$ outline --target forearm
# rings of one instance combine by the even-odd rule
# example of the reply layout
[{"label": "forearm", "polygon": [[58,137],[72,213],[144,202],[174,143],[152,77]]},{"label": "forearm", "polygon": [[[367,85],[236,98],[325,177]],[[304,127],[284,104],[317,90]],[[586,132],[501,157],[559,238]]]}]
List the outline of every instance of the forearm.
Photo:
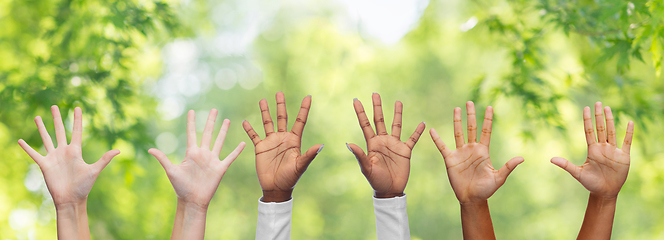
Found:
[{"label": "forearm", "polygon": [[90,239],[90,235],[87,214],[87,199],[77,203],[60,204],[56,205],[57,221],[57,234],[59,240],[67,240],[71,239],[82,240],[86,240]]},{"label": "forearm", "polygon": [[204,239],[206,218],[207,210],[207,206],[203,206],[193,203],[189,203],[179,200],[178,201],[173,231],[171,237],[172,240],[200,240]]},{"label": "forearm", "polygon": [[589,197],[588,204],[581,229],[577,239],[583,240],[592,239],[599,239],[606,240],[610,239],[615,212],[617,198],[609,198],[597,196],[591,193]]},{"label": "forearm", "polygon": [[488,205],[488,202],[485,200],[480,202],[472,203],[461,204],[461,218],[462,222],[463,236],[465,240],[488,239],[495,239],[491,218]]}]

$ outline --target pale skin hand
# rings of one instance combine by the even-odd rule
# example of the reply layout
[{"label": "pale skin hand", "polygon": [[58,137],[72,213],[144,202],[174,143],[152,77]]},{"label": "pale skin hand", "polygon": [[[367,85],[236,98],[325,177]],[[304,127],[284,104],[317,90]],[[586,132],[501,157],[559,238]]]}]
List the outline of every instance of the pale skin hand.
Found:
[{"label": "pale skin hand", "polygon": [[119,154],[120,150],[111,150],[104,154],[101,159],[93,164],[87,164],[82,158],[81,142],[82,138],[82,110],[76,106],[74,113],[74,121],[71,142],[67,145],[66,131],[58,107],[54,105],[51,109],[54,121],[57,144],[57,148],[55,148],[40,116],[36,116],[35,121],[41,136],[47,155],[43,156],[33,149],[22,138],[17,142],[39,166],[43,173],[46,184],[55,204],[57,213],[57,225],[58,239],[90,239],[86,208],[88,195],[95,181],[100,173],[108,164],[114,156]]},{"label": "pale skin hand", "polygon": [[[595,107],[595,117],[597,128],[597,139],[593,127],[590,107],[585,107],[583,112],[585,133],[588,146],[587,159],[583,165],[577,166],[560,157],[554,157],[551,162],[567,171],[585,187],[590,193],[588,205],[584,221],[578,239],[610,239],[617,197],[619,192],[627,177],[630,163],[630,149],[633,133],[633,122],[629,121],[622,149],[618,149],[615,131],[615,126],[612,113],[609,107],[602,108],[601,102],[596,102]],[[602,121],[605,116],[606,122]]]},{"label": "pale skin hand", "polygon": [[354,154],[360,165],[362,172],[365,176],[374,190],[375,197],[380,198],[390,198],[404,195],[404,191],[409,177],[410,161],[412,150],[425,128],[424,122],[420,123],[417,127],[415,131],[405,143],[400,140],[402,121],[403,104],[398,100],[395,104],[395,113],[392,128],[391,135],[388,135],[383,115],[381,99],[379,93],[374,93],[372,96],[374,115],[374,124],[376,128],[375,133],[362,105],[359,100],[354,99],[353,104],[367,144],[368,154],[365,154],[362,148],[354,144],[347,144],[350,151]]},{"label": "pale skin hand", "polygon": [[495,239],[487,201],[505,181],[514,168],[525,160],[519,156],[509,160],[499,171],[493,168],[489,154],[489,146],[492,128],[493,114],[492,106],[487,107],[479,144],[477,140],[477,128],[474,103],[470,101],[466,103],[467,113],[468,144],[464,139],[461,118],[461,109],[457,107],[454,111],[454,130],[456,146],[456,150],[452,151],[448,149],[434,129],[430,129],[430,134],[434,142],[443,156],[452,188],[461,205],[462,224],[464,239]]},{"label": "pale skin hand", "polygon": [[260,100],[259,105],[262,115],[263,123],[266,135],[265,139],[260,139],[259,135],[256,133],[248,121],[243,121],[243,126],[249,137],[255,145],[256,163],[256,168],[259,182],[263,191],[262,202],[282,202],[290,200],[292,196],[292,192],[298,180],[306,170],[308,166],[322,149],[324,145],[318,144],[310,148],[301,156],[301,139],[311,105],[311,96],[305,97],[302,102],[301,107],[291,131],[287,130],[288,119],[285,102],[285,95],[281,92],[276,93],[277,113],[277,132],[274,131],[274,125],[265,99]]},{"label": "pale skin hand", "polygon": [[230,123],[228,119],[224,120],[222,126],[211,150],[210,148],[214,125],[218,113],[217,109],[212,109],[208,117],[203,134],[200,148],[197,144],[197,139],[195,127],[195,114],[193,110],[189,111],[187,118],[187,149],[184,160],[178,165],[173,164],[161,150],[152,148],[148,151],[158,160],[163,167],[177,195],[178,203],[174,226],[171,239],[204,239],[206,213],[210,202],[216,191],[223,176],[231,164],[239,155],[245,147],[245,143],[241,142],[224,160],[220,161],[219,157]]}]

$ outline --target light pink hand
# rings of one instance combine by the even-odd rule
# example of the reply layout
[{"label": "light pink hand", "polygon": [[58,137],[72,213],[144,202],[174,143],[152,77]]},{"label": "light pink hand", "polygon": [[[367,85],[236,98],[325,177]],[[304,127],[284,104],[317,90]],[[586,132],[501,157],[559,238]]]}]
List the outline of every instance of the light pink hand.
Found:
[{"label": "light pink hand", "polygon": [[200,147],[198,147],[195,126],[195,115],[193,110],[188,111],[187,124],[187,149],[184,160],[178,165],[173,164],[164,153],[157,149],[151,148],[148,152],[156,157],[164,169],[176,193],[179,200],[185,203],[192,203],[204,208],[208,206],[219,185],[220,181],[230,165],[239,155],[245,147],[245,143],[241,142],[223,161],[219,161],[219,157],[230,123],[228,119],[224,120],[221,129],[211,151],[210,147],[213,130],[218,111],[213,108],[210,113],[204,130]]},{"label": "light pink hand", "polygon": [[80,204],[86,202],[89,193],[97,178],[100,173],[111,160],[115,156],[119,154],[120,150],[111,150],[104,154],[101,159],[93,164],[88,164],[83,160],[81,147],[82,131],[82,112],[80,108],[76,107],[74,113],[74,123],[71,144],[67,144],[66,132],[58,107],[54,104],[51,108],[54,121],[57,144],[56,149],[45,127],[41,117],[37,116],[35,120],[47,153],[46,157],[41,155],[27,144],[22,138],[18,142],[19,144],[39,166],[44,176],[46,184],[56,206],[71,204]]}]

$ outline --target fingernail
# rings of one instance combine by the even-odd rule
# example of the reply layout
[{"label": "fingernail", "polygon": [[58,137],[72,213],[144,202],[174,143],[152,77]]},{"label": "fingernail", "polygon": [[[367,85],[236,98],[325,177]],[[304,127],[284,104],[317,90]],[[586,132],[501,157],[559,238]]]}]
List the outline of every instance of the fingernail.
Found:
[{"label": "fingernail", "polygon": [[317,150],[316,154],[320,153],[325,145],[324,144]]},{"label": "fingernail", "polygon": [[307,97],[311,97],[311,95],[307,95]]},{"label": "fingernail", "polygon": [[358,98],[354,98],[353,101],[358,101]]},{"label": "fingernail", "polygon": [[426,124],[424,121],[421,123]]},{"label": "fingernail", "polygon": [[354,154],[353,150],[351,149],[348,143],[346,143],[346,145],[350,152]]},{"label": "fingernail", "polygon": [[372,94],[377,94],[377,92],[373,92]]}]

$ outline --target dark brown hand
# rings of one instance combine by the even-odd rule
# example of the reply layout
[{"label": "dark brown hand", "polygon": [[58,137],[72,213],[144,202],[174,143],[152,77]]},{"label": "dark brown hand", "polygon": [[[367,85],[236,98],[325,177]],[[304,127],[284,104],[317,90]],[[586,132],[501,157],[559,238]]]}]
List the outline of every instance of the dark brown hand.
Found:
[{"label": "dark brown hand", "polygon": [[282,92],[276,93],[277,111],[277,124],[278,130],[274,133],[274,128],[268,107],[267,101],[264,99],[259,102],[265,131],[266,135],[265,139],[261,139],[253,129],[248,121],[243,121],[243,127],[251,139],[255,146],[256,162],[256,170],[263,193],[262,201],[267,202],[279,202],[288,201],[292,196],[292,191],[298,180],[305,171],[310,163],[322,149],[324,145],[318,144],[310,148],[305,154],[301,155],[301,137],[306,123],[309,110],[311,106],[311,96],[307,96],[303,100],[296,120],[291,131],[287,131],[287,126],[288,120],[285,102],[285,98]]},{"label": "dark brown hand", "polygon": [[375,196],[379,198],[388,198],[398,196],[402,196],[409,177],[410,163],[411,154],[412,150],[425,128],[424,122],[420,123],[417,127],[415,131],[405,143],[400,140],[402,121],[403,104],[397,100],[395,107],[395,114],[392,129],[392,134],[388,135],[384,121],[381,103],[380,95],[375,92],[372,96],[374,111],[374,123],[376,127],[376,134],[373,130],[360,101],[355,98],[353,104],[367,143],[368,154],[365,154],[361,147],[354,144],[347,144],[348,148],[355,156],[358,159],[362,172],[370,183],[375,192]]}]

